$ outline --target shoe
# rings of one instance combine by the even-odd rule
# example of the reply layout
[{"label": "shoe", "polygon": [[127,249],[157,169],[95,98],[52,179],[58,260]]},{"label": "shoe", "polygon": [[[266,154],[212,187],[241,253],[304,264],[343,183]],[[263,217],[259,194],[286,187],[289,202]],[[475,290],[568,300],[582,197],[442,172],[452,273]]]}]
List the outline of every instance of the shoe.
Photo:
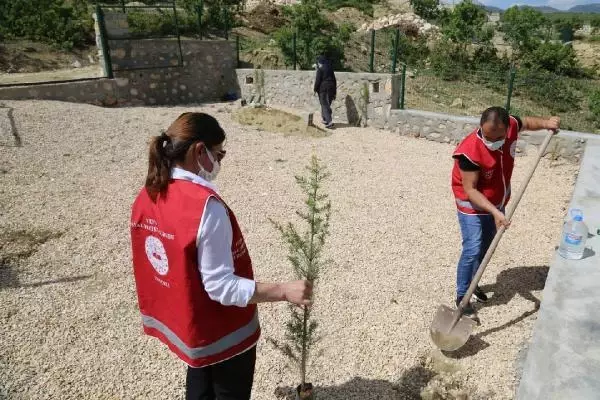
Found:
[{"label": "shoe", "polygon": [[332,129],[334,128],[334,124],[332,123],[329,124],[324,126],[328,129]]},{"label": "shoe", "polygon": [[480,303],[485,303],[488,301],[488,297],[487,296],[480,287],[476,287],[476,288],[472,296],[472,299]]},{"label": "shoe", "polygon": [[[463,315],[464,315],[470,318],[476,318],[476,312],[470,302],[463,308]],[[463,296],[459,296],[456,301],[456,307],[458,308],[459,305],[463,298]]]}]

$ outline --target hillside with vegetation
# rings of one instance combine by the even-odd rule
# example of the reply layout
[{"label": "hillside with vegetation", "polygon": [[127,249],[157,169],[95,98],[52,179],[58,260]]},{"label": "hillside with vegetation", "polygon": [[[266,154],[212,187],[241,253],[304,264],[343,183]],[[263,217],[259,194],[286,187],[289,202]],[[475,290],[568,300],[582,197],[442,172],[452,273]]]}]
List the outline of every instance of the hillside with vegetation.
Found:
[{"label": "hillside with vegetation", "polygon": [[[488,104],[505,104],[512,85],[511,111],[523,114],[560,114],[567,128],[591,131],[600,129],[600,86],[598,76],[600,57],[600,14],[543,13],[531,7],[513,7],[500,13],[500,20],[495,22],[481,5],[465,0],[448,9],[437,0],[386,1],[382,0],[307,0],[285,6],[263,1],[249,10],[241,0],[204,0],[200,16],[198,0],[177,0],[177,28],[172,9],[127,9],[130,32],[141,38],[178,32],[185,37],[214,39],[228,36],[230,40],[239,37],[241,66],[255,68],[289,68],[312,69],[317,56],[322,53],[330,54],[337,70],[391,72],[395,57],[397,74],[406,71],[406,107],[476,116]],[[97,63],[92,14],[95,5],[84,0],[50,0],[50,6],[44,6],[49,0],[14,0],[0,3],[0,80],[12,74],[67,68],[78,69]],[[373,59],[371,67],[371,29],[375,29]],[[121,0],[111,0],[115,10],[120,11]],[[139,4],[153,5],[153,1],[148,0]]]}]

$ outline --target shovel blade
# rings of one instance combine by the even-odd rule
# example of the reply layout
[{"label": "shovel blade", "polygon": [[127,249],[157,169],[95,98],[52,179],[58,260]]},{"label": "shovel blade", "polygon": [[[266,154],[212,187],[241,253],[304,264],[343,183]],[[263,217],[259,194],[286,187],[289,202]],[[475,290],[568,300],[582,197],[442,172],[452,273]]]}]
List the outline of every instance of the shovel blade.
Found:
[{"label": "shovel blade", "polygon": [[477,322],[466,316],[461,316],[456,323],[454,323],[459,315],[459,311],[441,304],[437,311],[430,327],[430,336],[435,345],[440,349],[446,351],[455,351],[464,345],[468,340]]}]

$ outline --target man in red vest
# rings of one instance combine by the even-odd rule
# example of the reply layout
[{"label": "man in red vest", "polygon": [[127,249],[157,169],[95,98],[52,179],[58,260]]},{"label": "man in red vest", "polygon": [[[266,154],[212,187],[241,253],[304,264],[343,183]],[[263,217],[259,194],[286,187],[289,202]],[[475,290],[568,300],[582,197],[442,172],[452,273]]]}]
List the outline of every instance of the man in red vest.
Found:
[{"label": "man in red vest", "polygon": [[[514,164],[518,135],[521,130],[531,131],[545,129],[557,131],[561,122],[558,117],[543,118],[531,117],[520,118],[510,115],[503,107],[492,107],[485,110],[481,117],[480,126],[464,138],[452,155],[455,160],[452,175],[452,187],[458,211],[458,218],[461,231],[463,248],[457,268],[457,295],[456,304],[460,303],[465,294],[499,227],[510,225],[504,215],[505,207],[511,196],[511,180]],[[484,304],[488,299],[485,293],[479,287],[474,291],[473,299]],[[465,315],[475,317],[475,310],[469,303],[464,310]]]},{"label": "man in red vest", "polygon": [[257,343],[260,333],[256,302],[286,301],[300,305],[311,304],[312,286],[306,280],[278,284],[255,282],[249,253],[235,215],[222,199],[212,181],[217,175],[226,152],[223,148],[225,133],[213,117],[202,113],[183,113],[162,135],[154,137],[150,145],[148,173],[146,183],[133,204],[130,223],[134,273],[144,332],[159,339],[176,355],[188,365],[186,395],[187,400],[249,400],[252,387]]}]

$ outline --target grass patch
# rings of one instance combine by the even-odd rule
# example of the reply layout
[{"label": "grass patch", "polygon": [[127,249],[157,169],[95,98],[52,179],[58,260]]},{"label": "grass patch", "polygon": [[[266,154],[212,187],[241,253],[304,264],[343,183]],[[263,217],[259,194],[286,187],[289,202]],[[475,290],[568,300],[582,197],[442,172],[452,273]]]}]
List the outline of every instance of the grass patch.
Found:
[{"label": "grass patch", "polygon": [[263,108],[245,107],[236,111],[233,115],[234,120],[243,125],[254,126],[266,131],[281,133],[285,136],[299,136],[315,138],[322,138],[330,135],[330,133],[324,130],[314,126],[307,126],[301,117],[277,109]]}]

